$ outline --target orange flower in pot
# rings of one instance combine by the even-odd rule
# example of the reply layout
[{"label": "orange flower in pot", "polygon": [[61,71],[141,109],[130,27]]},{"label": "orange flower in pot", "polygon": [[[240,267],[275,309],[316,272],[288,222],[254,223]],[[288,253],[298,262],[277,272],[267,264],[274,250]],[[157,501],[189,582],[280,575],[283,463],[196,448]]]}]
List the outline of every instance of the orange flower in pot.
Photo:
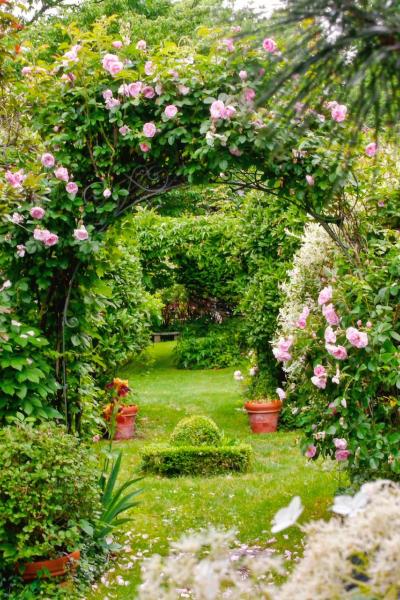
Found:
[{"label": "orange flower in pot", "polygon": [[[260,396],[252,397],[245,403],[244,407],[248,414],[251,429],[253,433],[272,433],[277,431],[279,416],[282,408],[283,400],[285,397],[285,392],[281,388],[277,388],[278,399],[274,400],[268,400]],[[258,367],[251,367],[248,373],[253,380],[259,375]],[[245,382],[245,378],[240,371],[235,371],[234,376],[235,380],[241,382]],[[246,390],[247,395],[251,394],[257,387],[251,383],[249,383]]]},{"label": "orange flower in pot", "polygon": [[131,391],[128,380],[123,380],[119,378],[114,378],[112,382],[107,384],[106,388],[109,392],[111,396],[110,401],[103,410],[103,416],[106,421],[110,423],[110,434],[115,440],[130,439],[134,436],[136,415],[138,411],[138,405],[127,403],[127,398]]}]

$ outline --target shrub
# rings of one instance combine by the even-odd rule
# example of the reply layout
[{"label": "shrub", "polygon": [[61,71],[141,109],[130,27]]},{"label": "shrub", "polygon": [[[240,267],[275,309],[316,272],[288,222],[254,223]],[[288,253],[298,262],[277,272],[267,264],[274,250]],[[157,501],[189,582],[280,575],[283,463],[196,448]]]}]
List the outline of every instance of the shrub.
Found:
[{"label": "shrub", "polygon": [[178,368],[191,369],[203,369],[222,368],[234,365],[242,359],[242,354],[244,346],[243,337],[240,326],[240,321],[236,319],[231,319],[222,324],[206,326],[199,335],[199,327],[194,324],[184,329],[181,336],[178,341],[175,351],[176,361]]},{"label": "shrub", "polygon": [[171,444],[178,446],[184,445],[189,446],[217,446],[221,444],[222,439],[222,435],[219,429],[213,420],[204,416],[191,416],[183,419],[178,423],[173,432],[170,439]]},{"label": "shrub", "polygon": [[0,431],[0,562],[8,563],[23,562],[40,559],[54,558],[62,552],[76,550],[84,536],[80,526],[81,521],[92,522],[98,516],[100,492],[95,456],[75,437],[64,432],[62,428],[48,424],[34,429],[30,426],[21,424],[17,426],[9,426]]},{"label": "shrub", "polygon": [[229,472],[244,472],[249,468],[252,452],[251,446],[245,445],[238,445],[236,446],[204,446],[200,448],[192,446],[178,446],[174,447],[162,446],[155,446],[146,448],[142,455],[142,471],[167,476],[192,475],[206,476]]}]

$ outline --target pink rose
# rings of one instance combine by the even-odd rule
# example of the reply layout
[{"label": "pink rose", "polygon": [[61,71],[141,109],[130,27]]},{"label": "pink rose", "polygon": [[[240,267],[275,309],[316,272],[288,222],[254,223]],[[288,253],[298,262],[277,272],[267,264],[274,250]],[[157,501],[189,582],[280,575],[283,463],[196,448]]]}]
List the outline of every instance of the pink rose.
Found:
[{"label": "pink rose", "polygon": [[336,312],[334,307],[332,303],[327,305],[323,305],[322,311],[324,316],[326,319],[329,325],[335,326],[339,325],[340,321],[340,319]]},{"label": "pink rose", "polygon": [[349,327],[346,331],[346,337],[349,342],[353,346],[357,348],[365,348],[369,342],[367,333],[358,331],[355,327]]},{"label": "pink rose", "polygon": [[280,400],[283,401],[285,398],[286,400],[286,395],[285,391],[281,388],[276,388],[277,395],[278,395]]},{"label": "pink rose", "polygon": [[178,111],[178,109],[176,106],[172,104],[173,105],[169,105],[165,108],[164,113],[167,118],[171,118],[175,117]]},{"label": "pink rose", "polygon": [[313,186],[315,182],[314,177],[310,175],[307,174],[306,177],[305,177],[308,184],[308,185]]},{"label": "pink rose", "polygon": [[331,115],[333,120],[337,122],[341,122],[345,120],[347,113],[347,107],[344,105],[336,104],[331,110]]},{"label": "pink rose", "polygon": [[111,110],[119,106],[120,106],[120,100],[116,98],[111,98],[106,100],[105,105],[108,110]]},{"label": "pink rose", "polygon": [[119,128],[119,133],[123,136],[127,135],[129,133],[130,129],[128,126],[124,125]]},{"label": "pink rose", "polygon": [[108,89],[102,92],[103,99],[107,101],[108,100],[109,100],[113,97],[113,93],[112,90]]},{"label": "pink rose", "polygon": [[153,62],[151,61],[146,61],[144,67],[145,74],[148,76],[150,76],[154,73],[155,67]]},{"label": "pink rose", "polygon": [[347,441],[343,438],[334,438],[333,441],[335,448],[339,450],[343,450],[347,449]]},{"label": "pink rose", "polygon": [[327,379],[323,377],[312,376],[311,378],[311,382],[318,388],[321,389],[325,389],[327,384]]},{"label": "pink rose", "polygon": [[30,75],[32,72],[32,67],[26,66],[22,68],[21,73],[24,76]]},{"label": "pink rose", "polygon": [[251,88],[247,88],[244,91],[245,102],[250,103],[255,99],[256,94],[254,90]]},{"label": "pink rose", "polygon": [[232,38],[228,38],[223,40],[223,44],[225,45],[228,52],[233,52],[234,50],[234,43]]},{"label": "pink rose", "polygon": [[305,329],[307,323],[307,319],[310,313],[309,307],[305,306],[296,323],[296,327],[300,328],[301,329]]},{"label": "pink rose", "polygon": [[372,324],[371,321],[367,321],[366,326],[368,328],[372,328]]},{"label": "pink rose", "polygon": [[26,248],[25,245],[21,244],[20,244],[18,245],[17,246],[17,256],[20,257],[24,257],[26,252]]},{"label": "pink rose", "polygon": [[344,360],[348,357],[346,348],[342,346],[337,346],[329,344],[326,344],[326,348],[327,352],[339,360]]},{"label": "pink rose", "polygon": [[176,79],[179,78],[179,74],[177,70],[175,69],[170,69],[168,72],[172,77]]},{"label": "pink rose", "polygon": [[311,459],[312,458],[316,455],[317,449],[315,445],[309,445],[306,450],[305,455],[306,457]]},{"label": "pink rose", "polygon": [[347,461],[351,453],[349,450],[337,450],[335,453],[335,457],[338,462]]},{"label": "pink rose", "polygon": [[152,99],[155,95],[155,91],[153,87],[151,86],[145,86],[142,91],[144,97],[148,99]]},{"label": "pink rose", "polygon": [[57,235],[53,233],[47,231],[46,234],[46,235],[43,239],[44,244],[49,247],[53,246],[58,243],[59,239]]},{"label": "pink rose", "polygon": [[103,197],[107,198],[111,197],[112,193],[110,189],[108,188],[106,188],[103,192]]},{"label": "pink rose", "polygon": [[55,177],[58,179],[62,181],[68,182],[69,178],[68,170],[64,167],[58,167],[54,172]]},{"label": "pink rose", "polygon": [[78,185],[74,182],[70,182],[66,185],[66,189],[67,193],[75,195],[78,191]]},{"label": "pink rose", "polygon": [[42,165],[48,168],[50,168],[54,166],[55,164],[55,160],[54,156],[50,153],[44,153],[41,157],[41,161]]},{"label": "pink rose", "polygon": [[136,47],[138,50],[142,50],[142,51],[146,50],[147,44],[145,40],[139,40],[136,45]]},{"label": "pink rose", "polygon": [[326,343],[329,344],[335,344],[336,342],[336,334],[330,326],[329,326],[325,329],[324,338]]},{"label": "pink rose", "polygon": [[6,181],[13,187],[17,189],[21,188],[24,181],[26,177],[23,172],[23,170],[19,170],[19,171],[13,173],[10,171],[6,171],[5,176]]},{"label": "pink rose", "polygon": [[276,43],[273,39],[269,38],[265,38],[262,44],[263,48],[266,52],[273,53],[275,52],[277,48],[277,44]]},{"label": "pink rose", "polygon": [[123,64],[116,55],[110,54],[106,54],[103,59],[102,64],[103,68],[107,71],[113,76],[117,74],[121,71],[123,70]]},{"label": "pink rose", "polygon": [[325,304],[331,300],[332,298],[332,287],[330,286],[326,286],[328,287],[323,288],[319,294],[318,299],[318,304],[321,305]]},{"label": "pink rose", "polygon": [[246,70],[242,70],[240,71],[239,72],[239,78],[243,81],[247,80],[248,74]]},{"label": "pink rose", "polygon": [[325,377],[328,375],[324,366],[320,364],[318,364],[314,369],[314,375],[318,377]]},{"label": "pink rose", "polygon": [[35,240],[40,241],[44,241],[44,239],[46,236],[46,235],[50,233],[48,230],[44,230],[39,228],[35,228],[33,232],[33,236]]},{"label": "pink rose", "polygon": [[147,143],[143,142],[142,141],[139,145],[140,148],[142,152],[146,153],[150,151],[150,147]]},{"label": "pink rose", "polygon": [[292,357],[289,351],[290,348],[293,343],[293,339],[290,335],[290,337],[283,339],[279,340],[277,346],[273,348],[273,353],[276,359],[281,362],[285,362],[290,361]]},{"label": "pink rose", "polygon": [[369,157],[374,157],[377,151],[377,144],[374,142],[370,143],[365,147],[365,154]]},{"label": "pink rose", "polygon": [[145,123],[143,127],[143,134],[148,138],[153,138],[156,133],[157,130],[155,124],[152,122],[147,122],[149,123]]},{"label": "pink rose", "polygon": [[30,211],[30,214],[32,218],[37,219],[39,220],[43,218],[45,214],[45,210],[41,207],[37,207],[32,207]]},{"label": "pink rose", "polygon": [[11,217],[9,217],[12,223],[19,225],[23,223],[25,219],[24,220],[24,216],[17,212],[14,212]]},{"label": "pink rose", "polygon": [[89,235],[84,225],[81,225],[80,227],[74,230],[74,238],[79,241],[84,241],[88,239]]},{"label": "pink rose", "polygon": [[225,106],[223,101],[217,100],[212,103],[210,109],[210,114],[212,118],[212,119],[216,119],[223,118],[224,110],[225,110]]},{"label": "pink rose", "polygon": [[128,86],[129,95],[132,97],[135,97],[139,95],[142,89],[142,82],[138,81],[130,84]]},{"label": "pink rose", "polygon": [[92,437],[92,441],[95,443],[99,442],[101,439],[101,438],[100,434],[97,434]]},{"label": "pink rose", "polygon": [[[129,96],[129,85],[124,83],[125,84],[121,84],[118,89],[118,94],[124,96]],[[111,93],[112,95],[112,92]]]},{"label": "pink rose", "polygon": [[229,119],[236,114],[236,109],[231,105],[227,105],[229,106],[226,106],[223,112],[223,118],[225,119]]},{"label": "pink rose", "polygon": [[232,147],[234,148],[229,148],[229,151],[231,155],[238,157],[242,155],[242,150],[241,152],[238,148]]},{"label": "pink rose", "polygon": [[117,49],[118,49],[122,48],[123,44],[122,41],[117,40],[112,42],[112,46]]},{"label": "pink rose", "polygon": [[182,84],[181,84],[179,85],[178,86],[178,90],[180,94],[184,96],[188,94],[190,92],[190,88]]}]

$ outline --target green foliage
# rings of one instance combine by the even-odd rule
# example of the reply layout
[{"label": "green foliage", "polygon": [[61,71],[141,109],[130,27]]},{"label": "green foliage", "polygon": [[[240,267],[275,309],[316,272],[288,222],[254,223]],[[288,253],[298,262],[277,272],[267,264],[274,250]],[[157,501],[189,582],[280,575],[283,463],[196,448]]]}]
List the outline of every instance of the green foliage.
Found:
[{"label": "green foliage", "polygon": [[252,453],[251,446],[243,444],[234,446],[202,446],[201,448],[190,446],[165,447],[159,446],[149,446],[142,452],[142,470],[147,473],[152,473],[169,477],[190,475],[197,476],[208,476],[231,472],[243,473],[249,469]]},{"label": "green foliage", "polygon": [[128,244],[124,234],[123,225],[107,236],[106,242],[99,255],[96,267],[99,280],[95,285],[93,291],[98,292],[99,298],[103,298],[104,308],[93,315],[93,324],[95,328],[93,344],[94,354],[91,358],[91,362],[95,364],[97,375],[101,372],[109,374],[115,374],[117,369],[135,355],[139,354],[150,342],[150,334],[153,324],[160,321],[161,301],[144,290],[142,279],[142,271],[137,252],[132,242]]},{"label": "green foliage", "polygon": [[181,335],[178,340],[175,350],[176,363],[179,368],[192,369],[222,368],[236,364],[241,360],[245,346],[244,338],[242,330],[242,325],[238,319],[228,319],[221,324],[209,324],[203,330],[194,323],[185,327]]},{"label": "green foliage", "polygon": [[81,526],[82,521],[92,522],[97,518],[100,508],[100,496],[97,482],[96,459],[90,451],[73,436],[65,433],[60,426],[47,424],[34,428],[27,425],[10,426],[0,430],[0,551],[2,559],[6,564],[23,563],[31,560],[57,557],[60,553],[77,549],[84,536]]},{"label": "green foliage", "polygon": [[1,371],[0,388],[0,422],[4,423],[7,417],[14,417],[19,413],[35,418],[49,418],[61,415],[49,405],[50,397],[55,394],[56,386],[48,350],[48,343],[39,330],[20,322],[11,307],[13,297],[21,288],[21,283],[18,283],[14,292],[13,287],[0,292],[0,366]]},{"label": "green foliage", "polygon": [[137,488],[132,492],[132,487],[137,485],[141,478],[132,478],[119,485],[117,483],[120,473],[122,461],[122,452],[118,452],[116,458],[110,457],[108,451],[103,465],[103,470],[99,481],[101,492],[101,498],[102,510],[99,519],[96,523],[95,529],[90,529],[89,533],[103,545],[108,545],[105,538],[126,522],[132,521],[133,517],[121,517],[122,514],[135,507],[139,503],[134,499],[142,490]]},{"label": "green foliage", "polygon": [[183,419],[177,424],[170,438],[170,443],[175,446],[219,446],[222,441],[222,434],[215,422],[210,418],[203,416],[190,416]]}]

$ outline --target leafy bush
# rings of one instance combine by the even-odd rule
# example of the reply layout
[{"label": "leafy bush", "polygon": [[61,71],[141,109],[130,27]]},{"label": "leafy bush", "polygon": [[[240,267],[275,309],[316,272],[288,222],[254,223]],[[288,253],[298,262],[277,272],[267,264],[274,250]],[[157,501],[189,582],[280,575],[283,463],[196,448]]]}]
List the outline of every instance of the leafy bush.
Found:
[{"label": "leafy bush", "polygon": [[252,454],[252,448],[248,445],[237,445],[235,446],[204,446],[200,447],[186,446],[177,446],[173,447],[163,446],[151,446],[145,449],[142,455],[142,471],[167,476],[192,475],[207,476],[230,472],[246,472],[249,466]]},{"label": "leafy bush", "polygon": [[65,433],[61,427],[48,424],[34,429],[28,425],[9,426],[0,431],[0,557],[5,563],[26,562],[30,560],[53,558],[63,552],[77,549],[84,535],[80,525],[82,521],[89,523],[94,521],[99,514],[100,504],[100,489],[98,485],[98,474],[96,470],[96,459],[90,451],[73,436]]},{"label": "leafy bush", "polygon": [[320,297],[307,298],[306,304],[310,314],[300,326],[293,325],[284,330],[290,345],[288,354],[282,356],[289,379],[288,403],[292,398],[305,432],[303,447],[308,457],[313,458],[320,454],[344,463],[348,468],[353,482],[381,476],[400,479],[399,427],[400,423],[400,363],[399,356],[400,328],[399,312],[400,290],[400,246],[398,232],[388,231],[373,234],[361,253],[358,261],[352,264],[339,254],[329,269],[325,269],[324,280],[320,280],[320,291],[325,285],[324,292]]},{"label": "leafy bush", "polygon": [[179,368],[190,369],[201,369],[222,368],[234,365],[241,359],[244,346],[240,320],[233,319],[219,325],[203,324],[199,330],[203,331],[200,338],[196,335],[199,328],[198,324],[193,324],[184,329],[175,349],[176,363]]},{"label": "leafy bush", "polygon": [[222,439],[222,435],[219,429],[213,420],[204,416],[191,416],[183,419],[178,423],[173,432],[170,439],[171,444],[178,446],[184,445],[189,446],[197,446],[201,445],[208,446],[217,446],[221,444]]}]

